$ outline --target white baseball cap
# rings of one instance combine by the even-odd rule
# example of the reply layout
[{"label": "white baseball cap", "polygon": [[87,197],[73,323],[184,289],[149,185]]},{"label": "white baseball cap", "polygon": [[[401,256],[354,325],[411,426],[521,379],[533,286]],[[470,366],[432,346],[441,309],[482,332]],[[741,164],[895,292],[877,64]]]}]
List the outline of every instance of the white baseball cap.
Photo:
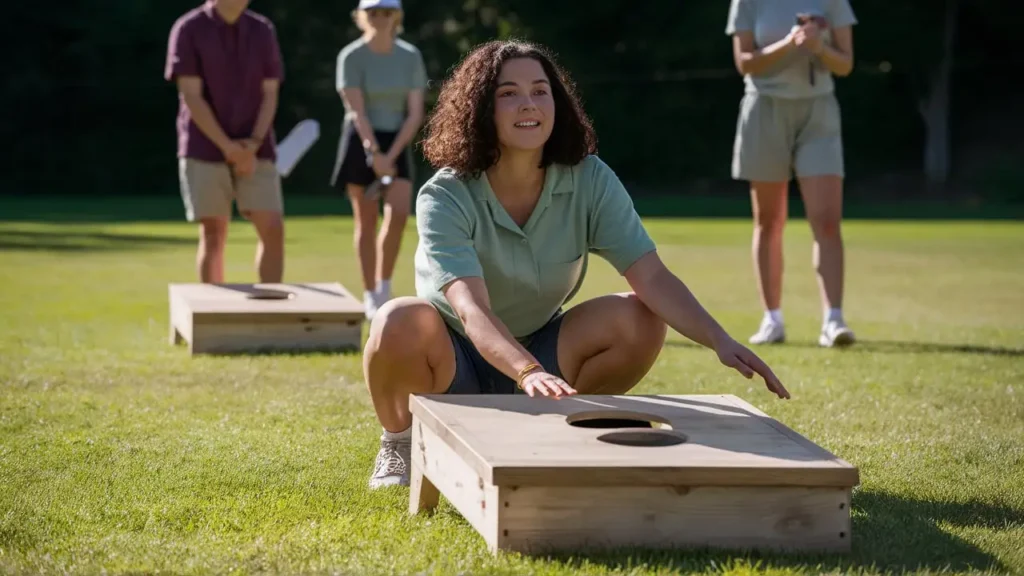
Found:
[{"label": "white baseball cap", "polygon": [[400,10],[402,9],[400,0],[360,0],[358,7],[359,10],[374,9],[374,8],[389,9],[396,9]]}]

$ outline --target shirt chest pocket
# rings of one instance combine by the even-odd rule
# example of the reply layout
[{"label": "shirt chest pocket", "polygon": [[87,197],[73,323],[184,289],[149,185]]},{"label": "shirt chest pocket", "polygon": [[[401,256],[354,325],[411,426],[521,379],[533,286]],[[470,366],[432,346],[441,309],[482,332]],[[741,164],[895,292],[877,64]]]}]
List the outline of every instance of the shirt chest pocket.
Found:
[{"label": "shirt chest pocket", "polygon": [[540,289],[543,297],[564,298],[574,289],[580,278],[584,262],[584,254],[571,259],[539,260],[538,267]]}]

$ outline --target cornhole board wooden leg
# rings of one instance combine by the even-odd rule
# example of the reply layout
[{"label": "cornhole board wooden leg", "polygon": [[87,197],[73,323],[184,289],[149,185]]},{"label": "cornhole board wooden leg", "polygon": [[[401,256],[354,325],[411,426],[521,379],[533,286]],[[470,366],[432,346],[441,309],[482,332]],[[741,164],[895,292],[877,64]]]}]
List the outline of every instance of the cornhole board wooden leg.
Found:
[{"label": "cornhole board wooden leg", "polygon": [[439,503],[439,499],[440,493],[438,489],[423,473],[419,465],[413,464],[410,469],[410,496],[409,509],[411,514],[417,514],[421,512],[432,511]]}]

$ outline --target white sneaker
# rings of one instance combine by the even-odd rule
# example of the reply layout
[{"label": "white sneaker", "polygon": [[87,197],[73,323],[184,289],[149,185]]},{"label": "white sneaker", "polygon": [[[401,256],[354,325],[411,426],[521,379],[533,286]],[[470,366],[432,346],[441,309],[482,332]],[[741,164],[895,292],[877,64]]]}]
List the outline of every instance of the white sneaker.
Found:
[{"label": "white sneaker", "polygon": [[367,321],[372,321],[373,317],[376,313],[379,307],[375,293],[370,291],[364,291],[363,303],[364,305],[364,314]]},{"label": "white sneaker", "polygon": [[374,292],[375,301],[378,308],[382,307],[383,305],[391,299],[390,289],[378,288],[378,290]]},{"label": "white sneaker", "polygon": [[783,343],[785,340],[785,334],[784,325],[778,322],[774,322],[770,317],[764,317],[757,333],[750,337],[749,342],[752,344],[768,344]]},{"label": "white sneaker", "polygon": [[382,437],[380,448],[376,458],[375,467],[369,481],[370,490],[388,486],[409,486],[409,464],[411,456],[411,438],[400,440],[387,440]]},{"label": "white sneaker", "polygon": [[819,338],[819,345],[825,347],[838,347],[852,345],[855,341],[855,336],[852,330],[847,326],[843,320],[832,320],[825,324],[822,329]]}]

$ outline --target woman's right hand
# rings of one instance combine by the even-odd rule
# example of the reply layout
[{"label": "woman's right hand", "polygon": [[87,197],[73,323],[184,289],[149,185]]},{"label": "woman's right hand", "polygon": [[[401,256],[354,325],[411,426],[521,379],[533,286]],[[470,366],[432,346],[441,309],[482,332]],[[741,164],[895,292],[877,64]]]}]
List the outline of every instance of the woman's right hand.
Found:
[{"label": "woman's right hand", "polygon": [[565,381],[558,377],[540,370],[537,370],[526,375],[522,380],[521,387],[530,397],[534,397],[538,393],[543,394],[544,396],[557,398],[564,396],[574,395],[578,392],[568,385]]},{"label": "woman's right hand", "polygon": [[373,166],[372,166],[375,173],[378,178],[385,176],[394,176],[395,168],[394,163],[389,160],[385,154],[375,154],[372,161]]}]

